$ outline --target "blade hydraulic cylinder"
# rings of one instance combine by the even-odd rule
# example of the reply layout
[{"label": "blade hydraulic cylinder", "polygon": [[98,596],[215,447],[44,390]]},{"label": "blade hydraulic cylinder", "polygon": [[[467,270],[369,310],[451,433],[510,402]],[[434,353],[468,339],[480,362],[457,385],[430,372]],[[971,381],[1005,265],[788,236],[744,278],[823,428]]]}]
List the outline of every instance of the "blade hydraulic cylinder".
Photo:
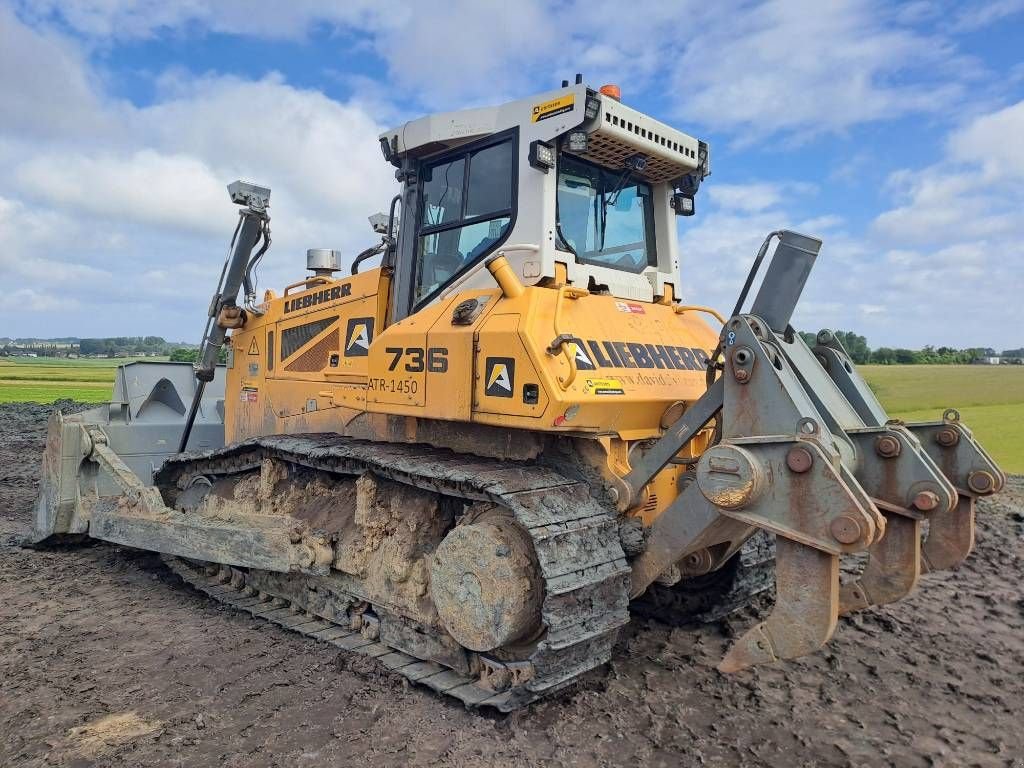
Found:
[{"label": "blade hydraulic cylinder", "polygon": [[223,322],[225,309],[241,312],[237,306],[238,294],[243,285],[253,252],[265,232],[269,217],[266,211],[269,198],[269,189],[254,187],[238,181],[228,186],[232,201],[247,205],[240,211],[240,220],[228,261],[222,274],[222,280],[210,303],[207,328],[202,341],[195,370],[198,386],[190,407],[178,448],[179,453],[185,451],[202,398],[206,383],[212,380],[229,326]]}]

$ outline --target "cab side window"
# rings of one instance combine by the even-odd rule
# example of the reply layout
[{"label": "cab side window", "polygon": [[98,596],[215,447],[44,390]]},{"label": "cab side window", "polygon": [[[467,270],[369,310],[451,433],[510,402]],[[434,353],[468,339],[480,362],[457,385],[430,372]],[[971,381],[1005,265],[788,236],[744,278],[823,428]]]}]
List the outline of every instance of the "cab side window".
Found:
[{"label": "cab side window", "polygon": [[455,278],[496,248],[509,232],[514,207],[515,147],[513,138],[506,139],[462,151],[426,165],[421,172],[422,187],[414,298],[415,305],[422,305],[431,299]]}]

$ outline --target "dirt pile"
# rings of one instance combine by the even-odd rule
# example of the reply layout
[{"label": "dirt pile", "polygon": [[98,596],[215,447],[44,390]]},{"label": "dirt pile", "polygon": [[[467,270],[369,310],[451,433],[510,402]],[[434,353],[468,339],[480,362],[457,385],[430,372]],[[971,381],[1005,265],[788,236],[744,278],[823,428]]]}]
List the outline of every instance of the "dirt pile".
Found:
[{"label": "dirt pile", "polygon": [[959,570],[926,576],[917,594],[894,606],[843,619],[832,643],[821,653],[799,661],[725,678],[713,669],[730,639],[754,619],[746,615],[694,632],[638,619],[624,632],[613,665],[561,697],[508,717],[475,714],[404,682],[371,660],[347,656],[250,617],[231,612],[182,584],[153,556],[105,545],[39,552],[18,549],[13,540],[29,529],[48,407],[0,405],[0,766],[317,766],[345,764],[435,766],[597,766],[645,763],[652,766],[1020,766],[1024,755],[1024,582],[1024,479],[1014,479],[1009,492],[980,506],[978,550]]}]

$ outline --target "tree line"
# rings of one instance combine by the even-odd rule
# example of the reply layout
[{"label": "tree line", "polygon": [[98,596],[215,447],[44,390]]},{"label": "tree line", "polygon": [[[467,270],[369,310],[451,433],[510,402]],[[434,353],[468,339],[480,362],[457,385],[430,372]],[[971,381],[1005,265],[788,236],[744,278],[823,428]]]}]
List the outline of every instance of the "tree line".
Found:
[{"label": "tree line", "polygon": [[76,356],[99,357],[140,357],[169,356],[176,350],[196,347],[183,342],[169,342],[158,336],[123,336],[121,337],[91,338],[34,339],[0,339],[0,356],[31,354],[41,357],[72,357]]},{"label": "tree line", "polygon": [[79,340],[79,354],[84,355],[109,356],[107,357],[134,355],[168,355],[178,345],[167,342],[164,338],[157,336],[140,336],[134,337],[125,336],[121,337],[93,338],[83,338]]},{"label": "tree line", "polygon": [[[190,347],[188,348],[178,348],[173,350],[170,355],[170,361],[175,362],[186,362],[195,363],[198,361],[199,347]],[[222,364],[226,362],[227,356],[227,347],[225,346],[219,350],[218,357],[218,362]]]},{"label": "tree line", "polygon": [[[841,342],[855,364],[969,364],[983,358],[999,356],[1018,360],[1024,358],[1024,348],[1004,350],[1001,354],[992,348],[959,348],[927,345],[920,349],[881,347],[873,349],[869,346],[865,337],[850,331],[833,331],[834,335]],[[816,334],[801,332],[801,335],[809,346],[813,347],[816,343]]]}]

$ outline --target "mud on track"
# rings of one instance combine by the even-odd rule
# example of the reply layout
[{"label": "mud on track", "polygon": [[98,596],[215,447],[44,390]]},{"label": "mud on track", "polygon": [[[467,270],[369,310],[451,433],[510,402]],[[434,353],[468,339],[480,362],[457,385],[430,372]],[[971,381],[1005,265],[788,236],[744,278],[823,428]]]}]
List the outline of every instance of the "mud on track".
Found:
[{"label": "mud on track", "polygon": [[508,717],[473,714],[424,690],[410,687],[370,659],[347,656],[245,615],[236,614],[185,586],[153,556],[103,544],[40,552],[19,549],[14,542],[29,527],[48,406],[0,405],[0,766],[447,766],[617,765],[804,766],[1024,766],[1024,480],[1017,478],[999,500],[981,503],[977,551],[959,570],[925,577],[919,592],[901,603],[841,621],[836,637],[822,653],[799,661],[724,678],[713,667],[732,636],[754,620],[750,615],[692,632],[638,619],[623,634],[614,663],[561,697]]}]

